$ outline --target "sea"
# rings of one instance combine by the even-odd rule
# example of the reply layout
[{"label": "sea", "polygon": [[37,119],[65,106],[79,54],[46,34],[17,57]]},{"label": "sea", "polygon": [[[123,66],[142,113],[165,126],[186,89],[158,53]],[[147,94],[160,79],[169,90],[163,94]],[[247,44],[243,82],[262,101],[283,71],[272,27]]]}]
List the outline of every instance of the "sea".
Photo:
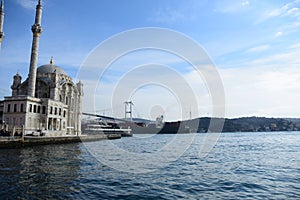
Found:
[{"label": "sea", "polygon": [[201,148],[210,141],[206,133],[188,134],[136,135],[115,140],[105,140],[93,142],[38,146],[16,149],[0,149],[0,199],[300,199],[300,132],[264,132],[244,133],[223,133],[217,136],[205,153],[201,153]]}]

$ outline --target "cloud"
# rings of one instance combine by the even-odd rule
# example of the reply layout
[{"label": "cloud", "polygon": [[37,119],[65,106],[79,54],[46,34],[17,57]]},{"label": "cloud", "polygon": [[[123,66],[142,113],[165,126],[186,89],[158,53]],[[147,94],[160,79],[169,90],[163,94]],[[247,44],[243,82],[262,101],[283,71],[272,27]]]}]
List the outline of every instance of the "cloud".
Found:
[{"label": "cloud", "polygon": [[[86,111],[99,110],[104,110],[108,113],[113,113],[115,117],[124,117],[124,101],[128,101],[130,96],[133,91],[138,90],[134,94],[132,99],[137,107],[141,116],[148,117],[152,107],[159,104],[165,111],[165,116],[167,120],[176,120],[184,118],[189,118],[189,113],[190,106],[194,108],[192,95],[199,92],[194,92],[185,85],[188,82],[187,79],[201,79],[201,75],[196,73],[194,77],[185,78],[187,72],[195,69],[187,63],[173,54],[162,51],[152,50],[142,50],[133,52],[125,55],[114,62],[110,67],[105,70],[104,74],[95,77],[97,65],[92,68],[93,72],[89,72],[84,68],[83,73],[88,74],[82,78],[84,85],[85,95],[83,99],[84,105],[83,109]],[[208,106],[209,102],[209,95],[205,89],[205,92],[201,91],[201,105],[206,105],[211,110],[211,106]],[[207,72],[206,74],[211,79],[211,72],[209,67],[203,66],[203,71]],[[178,103],[176,95],[186,98],[185,103]],[[144,87],[145,83],[154,84],[155,87]],[[193,116],[195,117],[199,116],[194,109]],[[94,109],[93,98],[97,102]],[[116,99],[117,103],[112,103],[112,99]],[[94,59],[92,62],[100,63]],[[199,91],[199,84],[196,90]],[[204,102],[204,98],[208,100]],[[107,110],[114,110],[109,112]],[[211,111],[209,110],[206,113]]]},{"label": "cloud", "polygon": [[260,45],[262,46],[257,46],[249,49],[245,52],[249,53],[260,52],[268,50],[270,47],[269,45]]},{"label": "cloud", "polygon": [[[300,43],[295,43],[287,49],[259,58],[240,62],[235,59],[231,61],[233,64],[231,68],[219,68],[219,72],[223,82],[226,98],[226,117],[253,116],[284,117],[299,117],[300,109],[298,103],[300,100],[300,70],[299,65]],[[174,77],[167,70],[148,70],[145,68],[141,71],[134,71],[127,75],[119,74],[119,76],[113,77],[111,82],[101,82],[97,89],[93,88],[93,92],[96,92],[96,102],[102,102],[97,104],[96,110],[106,110],[106,113],[111,113],[119,117],[124,117],[124,107],[123,102],[129,99],[117,98],[119,102],[117,109],[112,112],[108,112],[106,108],[111,108],[112,104],[110,99],[115,90],[117,84],[120,89],[120,94],[130,88],[136,88],[133,86],[149,78],[155,82],[162,80],[174,87],[180,86]],[[153,87],[142,87],[132,96],[137,110],[134,114],[136,117],[138,111],[139,117],[149,117],[153,106],[160,105],[165,112],[166,120],[188,119],[189,117],[190,103],[182,104],[178,103],[173,94],[165,88],[157,85]],[[205,79],[196,71],[189,68],[189,71],[177,71],[192,88],[192,92],[187,90],[180,89],[181,93],[190,99],[189,95],[194,94],[197,100],[197,106],[192,105],[192,117],[204,116],[211,115],[214,106]],[[248,52],[260,52],[265,51],[271,48],[269,45],[262,45],[248,49]],[[202,65],[202,69],[206,72],[206,78],[213,80],[209,72],[208,67]],[[85,103],[85,110],[92,110],[89,103]],[[172,59],[167,58],[170,67],[173,68]],[[130,62],[134,60],[132,56],[125,62]],[[127,81],[119,81],[127,76]],[[90,100],[87,94],[83,99]],[[142,56],[135,54],[138,58]],[[273,52],[271,50],[268,54]],[[152,55],[148,58],[151,59]]]},{"label": "cloud", "polygon": [[224,69],[220,71],[223,78],[223,83],[225,88],[227,111],[227,117],[248,116],[252,115],[261,116],[284,117],[299,117],[300,108],[297,102],[300,101],[300,95],[296,92],[300,90],[300,70],[296,67],[285,66],[280,69],[274,69],[274,66],[263,66],[248,68],[242,68]]},{"label": "cloud", "polygon": [[161,8],[158,10],[156,12],[154,17],[150,18],[151,21],[154,21],[160,23],[165,23],[172,24],[176,22],[185,20],[187,17],[181,10],[177,10],[173,8],[168,7],[166,8]]},{"label": "cloud", "polygon": [[241,4],[243,5],[241,6],[249,6],[250,4],[251,3],[247,0],[243,0]]},{"label": "cloud", "polygon": [[283,32],[280,31],[276,33],[275,36],[277,38],[283,35]]},{"label": "cloud", "polygon": [[291,45],[288,47],[291,49],[296,49],[300,48],[300,43],[296,43]]},{"label": "cloud", "polygon": [[241,64],[245,67],[262,66],[268,66],[266,65],[281,67],[282,65],[293,66],[296,64],[294,63],[300,63],[299,56],[300,51],[299,49],[295,49],[292,51],[279,53],[268,56],[261,58],[256,59],[246,63]]},{"label": "cloud", "polygon": [[300,16],[299,15],[299,8],[295,8],[297,7],[293,8],[289,10],[288,10],[287,14],[290,15]]},{"label": "cloud", "polygon": [[21,6],[26,9],[33,10],[35,9],[37,2],[36,0],[16,0],[17,3]]},{"label": "cloud", "polygon": [[289,17],[297,21],[299,21],[300,19],[300,11],[298,7],[297,7],[300,2],[299,0],[295,0],[295,1],[288,3],[279,8],[278,8],[271,10],[266,11],[263,15],[257,22],[257,23],[261,23],[272,18],[277,17]]},{"label": "cloud", "polygon": [[250,1],[248,0],[235,0],[231,1],[218,1],[215,10],[216,12],[232,14],[241,12],[249,8],[250,6]]},{"label": "cloud", "polygon": [[164,65],[154,64],[147,65],[141,65],[125,73],[113,78],[115,79],[109,81],[95,80],[83,80],[85,87],[85,95],[83,99],[84,105],[84,110],[93,110],[93,105],[92,101],[95,97],[95,102],[101,102],[101,104],[95,104],[95,110],[106,110],[110,107],[113,111],[115,116],[122,117],[124,116],[124,106],[123,102],[130,100],[134,101],[134,103],[139,109],[141,116],[149,116],[149,112],[154,105],[161,105],[166,112],[166,119],[171,120],[175,120],[182,119],[182,109],[186,110],[188,108],[181,108],[185,105],[193,105],[193,99],[192,95],[194,94],[188,86],[186,81],[184,78],[184,73],[181,73],[170,67]]},{"label": "cloud", "polygon": [[223,80],[224,88],[225,88],[227,117],[249,116],[252,115],[259,116],[282,117],[299,117],[300,108],[297,102],[300,101],[300,96],[298,92],[300,89],[300,67],[299,69],[300,60],[299,56],[300,52],[300,43],[295,43],[280,52],[277,51],[270,55],[250,60],[232,60],[229,68],[224,67],[219,71]]},{"label": "cloud", "polygon": [[187,21],[191,21],[196,19],[199,15],[199,10],[204,9],[205,9],[205,2],[196,0],[191,0],[187,1],[179,1],[175,3],[171,1],[172,3],[162,6],[160,6],[155,12],[154,10],[154,15],[148,18],[149,21],[153,22],[170,24],[181,23]]}]

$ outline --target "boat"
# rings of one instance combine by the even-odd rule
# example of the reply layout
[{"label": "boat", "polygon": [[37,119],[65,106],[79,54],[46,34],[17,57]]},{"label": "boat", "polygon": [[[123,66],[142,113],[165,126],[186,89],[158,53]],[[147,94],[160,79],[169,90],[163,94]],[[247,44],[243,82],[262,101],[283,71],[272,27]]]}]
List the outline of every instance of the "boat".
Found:
[{"label": "boat", "polygon": [[108,123],[101,120],[98,120],[98,121],[91,123],[86,124],[86,128],[84,129],[84,133],[88,135],[106,134],[107,135],[112,138],[116,138],[117,133],[123,137],[128,137],[132,136],[131,129],[130,127],[124,128],[118,126],[117,124],[113,123]]},{"label": "boat", "polygon": [[120,134],[108,134],[107,137],[109,140],[118,139],[119,139],[123,136]]}]

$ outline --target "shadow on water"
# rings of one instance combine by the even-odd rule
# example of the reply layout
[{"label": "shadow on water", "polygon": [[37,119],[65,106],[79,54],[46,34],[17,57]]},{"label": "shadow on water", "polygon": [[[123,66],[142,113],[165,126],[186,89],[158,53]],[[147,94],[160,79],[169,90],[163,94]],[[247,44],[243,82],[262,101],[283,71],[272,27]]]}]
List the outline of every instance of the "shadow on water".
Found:
[{"label": "shadow on water", "polygon": [[68,144],[64,145],[54,145],[38,146],[30,148],[0,150],[0,183],[1,181],[0,195],[1,199],[32,199],[42,197],[44,199],[54,199],[67,197],[72,191],[76,190],[76,185],[73,185],[75,180],[78,176],[81,164],[80,159],[81,150],[79,144]]}]

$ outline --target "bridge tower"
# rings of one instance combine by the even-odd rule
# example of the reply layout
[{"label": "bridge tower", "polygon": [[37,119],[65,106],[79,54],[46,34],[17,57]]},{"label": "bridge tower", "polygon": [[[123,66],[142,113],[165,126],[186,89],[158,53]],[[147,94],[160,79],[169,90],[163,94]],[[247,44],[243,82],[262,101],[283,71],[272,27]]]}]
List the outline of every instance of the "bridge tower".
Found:
[{"label": "bridge tower", "polygon": [[128,119],[132,122],[132,110],[133,102],[131,101],[126,101],[125,103],[124,101],[125,107],[125,120],[129,120]]}]

